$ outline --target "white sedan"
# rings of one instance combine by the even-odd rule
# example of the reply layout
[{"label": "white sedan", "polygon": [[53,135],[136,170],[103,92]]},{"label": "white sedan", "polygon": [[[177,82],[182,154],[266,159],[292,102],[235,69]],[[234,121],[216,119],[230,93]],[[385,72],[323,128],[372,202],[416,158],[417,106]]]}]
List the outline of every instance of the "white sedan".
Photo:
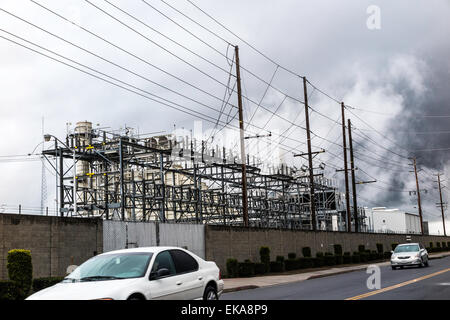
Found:
[{"label": "white sedan", "polygon": [[51,287],[44,289],[29,296],[26,300],[86,300],[91,299],[114,300],[129,300],[168,299],[172,300],[191,299],[217,300],[223,291],[224,283],[221,277],[219,269],[214,262],[206,261],[185,249],[174,247],[145,247],[112,251],[98,255],[88,260],[82,264],[71,273],[61,282]]}]

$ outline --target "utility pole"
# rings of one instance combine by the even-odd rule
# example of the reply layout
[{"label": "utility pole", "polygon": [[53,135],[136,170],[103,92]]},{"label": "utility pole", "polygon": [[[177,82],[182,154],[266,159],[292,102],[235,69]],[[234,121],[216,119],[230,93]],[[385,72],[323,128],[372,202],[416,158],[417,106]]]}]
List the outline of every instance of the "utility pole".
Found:
[{"label": "utility pole", "polygon": [[347,153],[345,125],[345,112],[344,110],[345,106],[343,102],[341,102],[342,122],[343,147],[344,160],[344,164],[345,186],[345,196],[346,202],[347,224],[347,231],[351,233],[351,215],[350,211],[349,192],[348,168],[347,161]]},{"label": "utility pole", "polygon": [[440,197],[440,201],[439,205],[441,209],[442,218],[443,226],[444,236],[446,236],[445,218],[444,211],[444,204],[442,198],[442,192],[440,180],[440,175],[439,173],[437,174],[438,180],[438,184]]},{"label": "utility pole", "polygon": [[352,183],[353,205],[354,209],[355,232],[358,232],[358,216],[357,197],[356,191],[355,170],[354,162],[353,149],[352,139],[351,128],[351,121],[352,120],[348,119],[348,130],[349,140],[350,158],[350,162],[352,182]]},{"label": "utility pole", "polygon": [[241,156],[242,178],[242,194],[243,216],[244,226],[248,228],[248,201],[247,188],[246,165],[245,144],[244,135],[244,131],[243,112],[242,101],[241,80],[240,73],[239,54],[239,50],[238,46],[235,46],[236,71],[238,100],[239,125],[240,129],[240,140]]},{"label": "utility pole", "polygon": [[423,224],[422,211],[420,194],[419,183],[418,179],[416,162],[416,158],[415,157],[410,160],[413,160],[414,171],[415,175],[416,183],[417,194],[418,204],[418,208],[420,220],[421,230],[421,234],[423,235],[424,233],[423,228]]},{"label": "utility pole", "polygon": [[310,133],[309,112],[308,100],[307,89],[307,84],[306,77],[303,77],[304,97],[305,109],[306,131],[307,137],[308,159],[309,168],[310,194],[310,204],[311,218],[312,230],[316,232],[316,222],[315,197],[314,178],[313,165],[312,160],[311,137]]}]

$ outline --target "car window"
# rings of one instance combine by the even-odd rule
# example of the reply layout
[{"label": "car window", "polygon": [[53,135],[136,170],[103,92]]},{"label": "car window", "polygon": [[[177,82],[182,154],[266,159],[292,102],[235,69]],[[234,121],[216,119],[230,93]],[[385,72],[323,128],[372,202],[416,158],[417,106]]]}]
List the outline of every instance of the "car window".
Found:
[{"label": "car window", "polygon": [[155,272],[161,268],[165,268],[169,270],[170,274],[170,275],[174,275],[176,272],[175,264],[174,263],[171,255],[168,251],[164,251],[160,253],[159,253],[155,259],[151,272]]},{"label": "car window", "polygon": [[192,256],[185,252],[180,250],[171,250],[171,254],[175,264],[176,270],[177,273],[181,273],[192,272],[198,270],[198,263]]},{"label": "car window", "polygon": [[400,246],[397,246],[395,250],[394,251],[395,253],[406,252],[414,252],[419,251],[419,246],[417,245],[404,245]]}]

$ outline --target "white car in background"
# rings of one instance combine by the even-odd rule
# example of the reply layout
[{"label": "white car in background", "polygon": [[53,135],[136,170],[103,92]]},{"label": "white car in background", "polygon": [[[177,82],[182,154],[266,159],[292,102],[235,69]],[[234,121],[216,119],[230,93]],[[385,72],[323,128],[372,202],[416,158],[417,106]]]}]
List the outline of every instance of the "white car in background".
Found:
[{"label": "white car in background", "polygon": [[407,243],[405,244],[401,244],[396,247],[394,251],[391,251],[391,266],[394,271],[398,267],[402,268],[405,266],[418,266],[420,267],[429,265],[429,259],[427,250],[419,243]]},{"label": "white car in background", "polygon": [[91,299],[112,300],[134,300],[167,299],[173,300],[192,299],[217,300],[223,291],[224,283],[221,277],[219,269],[214,262],[206,261],[185,249],[174,247],[144,247],[112,251],[98,255],[86,261],[77,268],[60,283],[32,294],[26,300],[87,300]]}]

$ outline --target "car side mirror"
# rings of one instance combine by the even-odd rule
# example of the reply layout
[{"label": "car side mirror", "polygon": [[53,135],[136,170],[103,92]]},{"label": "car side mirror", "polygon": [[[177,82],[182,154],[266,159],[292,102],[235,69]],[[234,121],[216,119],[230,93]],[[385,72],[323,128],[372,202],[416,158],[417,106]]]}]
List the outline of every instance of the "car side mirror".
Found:
[{"label": "car side mirror", "polygon": [[150,280],[155,280],[165,276],[170,275],[170,271],[166,268],[162,268],[160,269],[159,269],[155,272],[151,272],[150,276]]}]

